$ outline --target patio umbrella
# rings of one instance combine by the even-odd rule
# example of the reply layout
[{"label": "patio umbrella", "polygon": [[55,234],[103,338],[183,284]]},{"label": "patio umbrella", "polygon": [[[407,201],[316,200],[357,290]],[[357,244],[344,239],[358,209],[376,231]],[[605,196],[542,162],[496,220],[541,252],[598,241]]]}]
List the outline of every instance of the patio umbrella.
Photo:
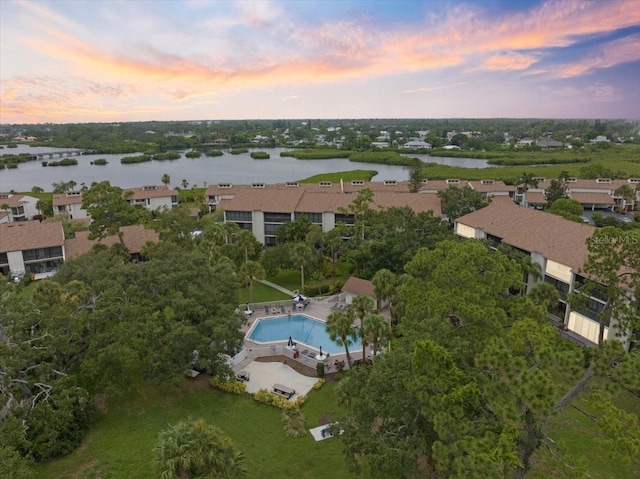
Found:
[{"label": "patio umbrella", "polygon": [[307,298],[307,297],[301,294],[297,293],[298,294],[293,295],[292,299],[295,301],[302,302],[306,300]]},{"label": "patio umbrella", "polygon": [[294,343],[291,336],[289,336],[288,345],[290,347],[291,347],[295,344]]}]

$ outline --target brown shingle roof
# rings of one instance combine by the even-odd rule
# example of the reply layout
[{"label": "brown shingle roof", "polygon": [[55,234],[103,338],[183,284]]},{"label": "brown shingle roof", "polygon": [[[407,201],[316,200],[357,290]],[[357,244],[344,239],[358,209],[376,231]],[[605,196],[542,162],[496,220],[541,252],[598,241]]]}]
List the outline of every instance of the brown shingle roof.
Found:
[{"label": "brown shingle roof", "polygon": [[595,232],[595,227],[571,221],[559,216],[529,208],[519,206],[510,201],[494,201],[488,206],[457,219],[457,223],[481,229],[487,233],[502,239],[505,243],[526,251],[539,253],[547,258],[571,267],[577,272],[582,266],[588,255],[586,240]]},{"label": "brown shingle roof", "polygon": [[607,193],[593,193],[575,192],[570,193],[571,199],[574,199],[582,204],[586,204],[590,205],[594,204],[611,205],[615,204],[614,199]]},{"label": "brown shingle roof", "polygon": [[64,245],[64,234],[61,222],[47,222],[27,221],[25,222],[20,222],[0,224],[0,252],[22,251],[26,250],[58,246]]},{"label": "brown shingle roof", "polygon": [[537,205],[546,204],[546,202],[545,193],[541,191],[527,191],[526,194],[526,200],[528,204],[532,204]]},{"label": "brown shingle roof", "polygon": [[18,207],[25,203],[32,202],[34,203],[37,202],[37,198],[32,197],[24,195],[17,195],[8,194],[0,196],[0,207],[6,204],[10,207]]},{"label": "brown shingle roof", "polygon": [[151,198],[178,196],[178,191],[169,189],[166,185],[161,185],[159,186],[153,185],[151,186],[147,186],[132,188],[128,188],[123,190],[124,194],[131,192],[132,194],[129,199],[136,200]]},{"label": "brown shingle roof", "polygon": [[376,297],[374,291],[373,285],[371,281],[366,280],[355,277],[349,277],[345,283],[342,288],[342,292],[343,292],[355,295],[365,295],[375,299]]},{"label": "brown shingle roof", "polygon": [[69,195],[64,193],[62,194],[53,194],[53,206],[60,206],[72,204],[82,204],[82,194],[73,195]]},{"label": "brown shingle roof", "polygon": [[[89,252],[94,245],[99,244],[110,246],[119,242],[119,238],[115,235],[106,237],[100,242],[88,239],[89,231],[80,231],[75,233],[75,238],[64,241],[67,260]],[[121,227],[124,244],[131,254],[139,253],[144,245],[149,241],[154,242],[158,242],[159,238],[155,230],[145,229],[143,225],[133,225]]]}]

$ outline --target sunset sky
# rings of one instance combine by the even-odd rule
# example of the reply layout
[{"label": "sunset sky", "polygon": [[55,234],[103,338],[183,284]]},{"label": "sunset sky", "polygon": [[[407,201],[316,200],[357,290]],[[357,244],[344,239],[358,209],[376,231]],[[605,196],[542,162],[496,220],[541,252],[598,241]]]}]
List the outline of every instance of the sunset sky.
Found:
[{"label": "sunset sky", "polygon": [[106,0],[0,1],[0,123],[43,123],[272,118],[443,118],[459,117],[614,118],[640,119],[640,0],[558,1],[515,0],[475,1],[302,1]]}]

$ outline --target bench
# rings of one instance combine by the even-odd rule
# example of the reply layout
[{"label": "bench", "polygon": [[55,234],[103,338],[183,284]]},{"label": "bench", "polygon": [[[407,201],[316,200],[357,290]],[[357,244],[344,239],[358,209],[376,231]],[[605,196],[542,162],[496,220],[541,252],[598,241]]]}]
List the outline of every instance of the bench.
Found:
[{"label": "bench", "polygon": [[290,399],[295,393],[295,390],[291,388],[284,386],[280,384],[274,384],[272,389],[274,393],[282,396],[286,398],[286,399]]}]

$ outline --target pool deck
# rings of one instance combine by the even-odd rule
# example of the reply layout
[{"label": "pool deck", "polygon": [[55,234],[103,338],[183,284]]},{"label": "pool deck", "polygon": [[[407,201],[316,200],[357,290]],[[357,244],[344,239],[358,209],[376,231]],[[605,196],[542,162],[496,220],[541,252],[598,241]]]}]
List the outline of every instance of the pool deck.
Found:
[{"label": "pool deck", "polygon": [[[256,357],[273,356],[283,356],[311,367],[314,369],[319,361],[314,358],[319,354],[319,349],[306,345],[301,345],[298,351],[309,350],[309,355],[294,355],[295,351],[287,348],[287,341],[262,344],[254,342],[245,338],[243,345],[249,352],[248,357],[232,369],[237,372],[242,369]],[[293,303],[289,303],[286,307],[283,315],[278,305],[276,314],[264,311],[264,304],[262,308],[256,307],[253,313],[241,327],[242,332],[246,335],[256,320],[263,318],[281,317],[286,315],[290,312],[294,314],[304,314],[322,321],[326,322],[327,318],[333,311],[332,307],[337,303],[346,306],[345,302],[316,300],[312,299],[304,310],[292,310]],[[344,370],[348,368],[345,352],[337,354],[330,354],[322,361],[325,365],[325,372],[332,373],[337,371],[336,362],[344,361]],[[352,360],[362,359],[362,349],[353,350],[349,349]],[[268,311],[273,310],[269,306]],[[367,357],[371,357],[369,351]]]}]

